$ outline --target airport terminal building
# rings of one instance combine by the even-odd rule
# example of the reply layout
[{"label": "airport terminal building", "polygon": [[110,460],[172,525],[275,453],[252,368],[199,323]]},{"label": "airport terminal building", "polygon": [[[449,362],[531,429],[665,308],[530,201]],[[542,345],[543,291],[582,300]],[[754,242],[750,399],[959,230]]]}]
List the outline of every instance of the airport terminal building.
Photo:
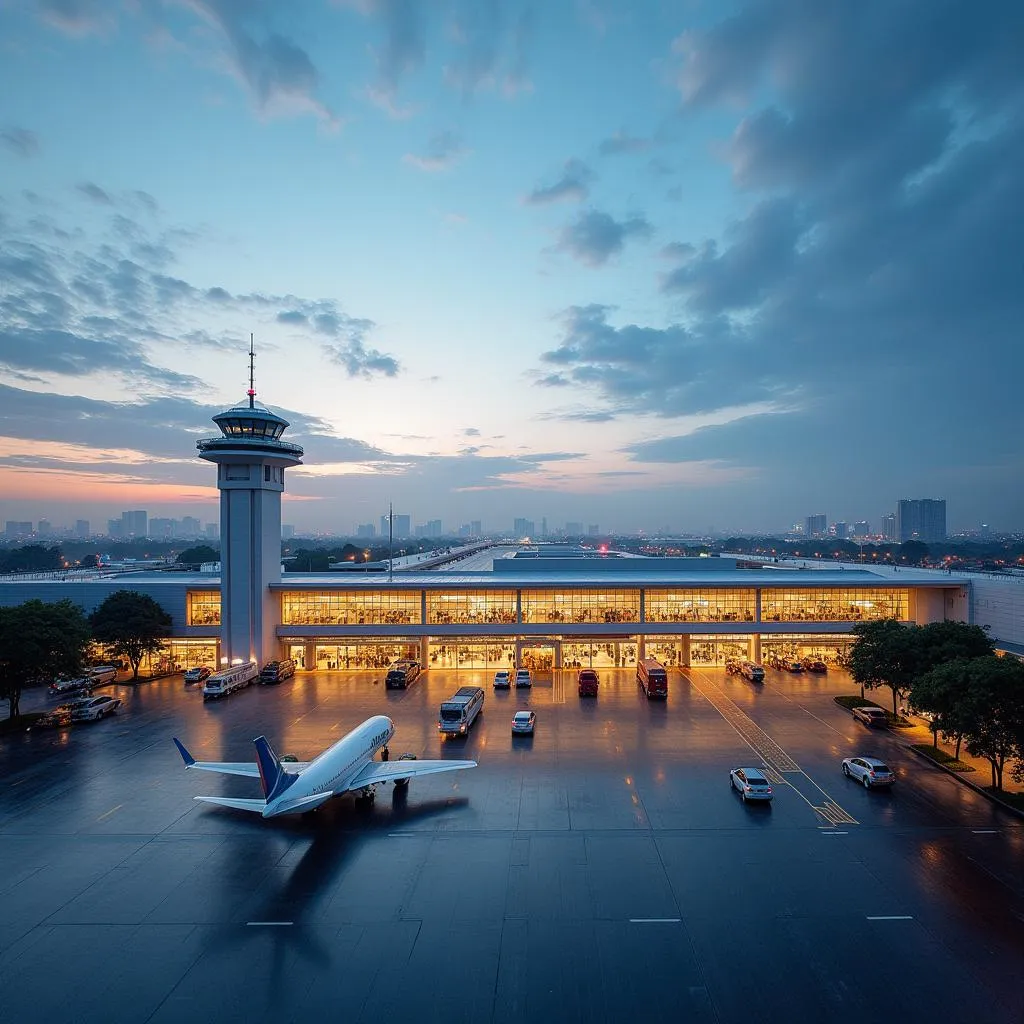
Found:
[{"label": "airport terminal building", "polygon": [[646,558],[576,552],[562,558],[540,548],[496,552],[492,571],[281,574],[281,503],[286,468],[301,464],[303,448],[281,440],[289,423],[255,402],[251,386],[247,400],[213,418],[222,434],[197,441],[198,457],[217,465],[222,559],[220,575],[150,572],[109,575],[67,574],[66,578],[0,581],[0,604],[11,605],[33,598],[51,601],[69,598],[90,612],[112,592],[126,587],[152,596],[170,615],[174,624],[163,667],[173,669],[292,657],[300,670],[339,672],[382,668],[399,657],[454,669],[628,667],[649,656],[678,667],[723,665],[728,658],[814,657],[834,662],[848,649],[856,623],[885,617],[918,624],[949,619],[973,622],[972,584],[969,578],[902,569],[896,577],[867,569],[813,569],[752,564],[729,558]]}]

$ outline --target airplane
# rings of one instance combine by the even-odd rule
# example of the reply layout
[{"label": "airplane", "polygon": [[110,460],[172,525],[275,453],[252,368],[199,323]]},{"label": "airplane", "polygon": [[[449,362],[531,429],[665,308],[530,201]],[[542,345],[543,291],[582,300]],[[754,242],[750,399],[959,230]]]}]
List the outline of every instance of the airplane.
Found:
[{"label": "airplane", "polygon": [[177,737],[172,738],[187,768],[261,779],[264,799],[195,796],[194,800],[259,813],[266,819],[283,814],[312,811],[333,797],[350,792],[363,799],[373,800],[375,786],[389,781],[406,780],[414,776],[477,767],[477,762],[469,760],[405,760],[374,762],[373,758],[379,750],[385,750],[394,733],[394,724],[388,716],[375,716],[368,719],[309,762],[281,762],[264,735],[254,739],[257,757],[256,763],[236,762],[202,762],[195,759]]}]

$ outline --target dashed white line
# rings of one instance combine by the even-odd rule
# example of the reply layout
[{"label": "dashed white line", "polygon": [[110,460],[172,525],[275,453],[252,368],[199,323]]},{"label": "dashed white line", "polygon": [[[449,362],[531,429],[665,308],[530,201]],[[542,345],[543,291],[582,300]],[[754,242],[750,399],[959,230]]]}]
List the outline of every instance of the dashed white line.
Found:
[{"label": "dashed white line", "polygon": [[249,921],[246,926],[265,926],[269,927],[280,926],[293,926],[293,921]]},{"label": "dashed white line", "polygon": [[865,918],[869,921],[892,921],[913,920],[913,917],[909,915],[887,915],[883,916],[868,916]]},{"label": "dashed white line", "polygon": [[992,834],[998,834],[998,830],[991,829],[991,830],[976,830],[972,830],[973,834],[979,834],[983,835]]},{"label": "dashed white line", "polygon": [[629,923],[680,923],[682,918],[647,918],[645,919],[629,919]]},{"label": "dashed white line", "polygon": [[825,835],[847,835],[850,833],[846,831],[833,831],[831,830],[827,831],[823,830],[820,834]]}]

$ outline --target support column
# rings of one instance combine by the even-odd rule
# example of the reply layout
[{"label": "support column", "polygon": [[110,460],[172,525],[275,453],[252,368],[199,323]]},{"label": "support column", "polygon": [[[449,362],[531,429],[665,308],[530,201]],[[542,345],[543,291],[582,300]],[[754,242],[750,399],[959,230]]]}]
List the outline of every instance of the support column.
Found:
[{"label": "support column", "polygon": [[680,649],[680,666],[686,668],[690,668],[690,656],[691,638],[689,634],[685,634],[681,636]]},{"label": "support column", "polygon": [[761,660],[761,650],[760,633],[755,633],[750,636],[749,643],[749,660],[759,664]]}]

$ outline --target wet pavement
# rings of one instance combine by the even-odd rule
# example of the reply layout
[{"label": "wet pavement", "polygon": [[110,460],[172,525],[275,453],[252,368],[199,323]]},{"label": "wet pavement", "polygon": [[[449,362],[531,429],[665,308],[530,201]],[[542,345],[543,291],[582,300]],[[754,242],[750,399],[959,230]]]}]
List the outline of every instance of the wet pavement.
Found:
[{"label": "wet pavement", "polygon": [[[1024,1020],[1024,824],[906,750],[904,736],[864,729],[830,699],[853,688],[838,676],[797,678],[770,671],[762,689],[715,669],[673,674],[668,704],[645,701],[628,670],[604,671],[597,700],[578,699],[570,672],[540,683],[530,692],[493,693],[486,673],[430,670],[408,692],[385,691],[379,674],[300,675],[278,687],[254,687],[211,705],[178,677],[116,690],[126,704],[113,720],[0,739],[0,1022],[357,1021],[826,1021]],[[185,772],[169,737],[179,735],[200,759],[253,760],[252,737],[266,733],[280,755],[313,756],[371,714],[384,712],[396,721],[392,753],[476,758],[478,769],[412,780],[407,797],[382,786],[370,811],[343,797],[313,816],[269,820],[192,801],[195,794],[260,795],[255,780]],[[441,742],[436,733],[436,706],[456,685],[485,684],[485,710],[467,740]],[[900,776],[894,792],[867,792],[839,772],[840,758],[856,752],[883,756]],[[776,786],[773,806],[744,805],[728,786],[728,770],[737,764],[765,765]],[[538,712],[536,737],[511,737],[511,714],[528,705]]]}]

